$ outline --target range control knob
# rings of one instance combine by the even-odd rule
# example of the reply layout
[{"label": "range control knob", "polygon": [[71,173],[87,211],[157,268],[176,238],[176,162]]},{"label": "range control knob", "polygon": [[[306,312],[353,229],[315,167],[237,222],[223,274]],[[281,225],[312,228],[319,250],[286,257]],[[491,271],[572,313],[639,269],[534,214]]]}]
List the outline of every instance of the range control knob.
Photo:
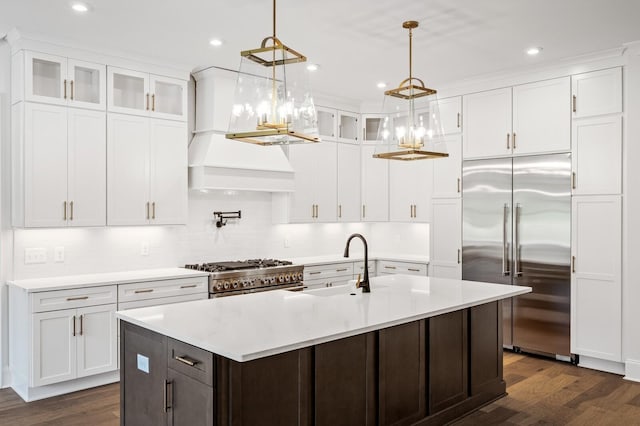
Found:
[{"label": "range control knob", "polygon": [[285,281],[285,277],[284,275],[280,275],[278,278],[278,282],[281,283],[283,283]]},{"label": "range control knob", "polygon": [[224,289],[229,289],[230,287],[230,283],[227,281],[225,281],[223,285],[224,285]]},{"label": "range control knob", "polygon": [[233,288],[236,289],[238,288],[239,284],[239,282],[238,281],[234,281],[233,284]]},{"label": "range control knob", "polygon": [[215,287],[217,290],[221,290],[223,286],[222,283],[217,283]]},{"label": "range control knob", "polygon": [[291,274],[287,273],[285,276],[285,280],[286,282],[290,282],[291,280]]},{"label": "range control knob", "polygon": [[274,276],[270,277],[269,278],[269,284],[274,284],[276,280],[276,277]]},{"label": "range control knob", "polygon": [[302,281],[303,279],[303,273],[301,272],[299,273],[298,273],[297,277],[299,281]]}]

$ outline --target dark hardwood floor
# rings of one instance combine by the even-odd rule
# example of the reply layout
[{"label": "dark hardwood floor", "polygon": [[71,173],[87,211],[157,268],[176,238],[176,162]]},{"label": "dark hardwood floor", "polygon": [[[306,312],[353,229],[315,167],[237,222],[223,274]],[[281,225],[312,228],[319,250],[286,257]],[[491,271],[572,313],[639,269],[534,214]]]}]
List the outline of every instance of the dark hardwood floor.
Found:
[{"label": "dark hardwood floor", "polygon": [[[474,425],[640,425],[640,383],[625,381],[619,376],[576,367],[563,362],[505,352],[504,361],[504,372],[508,395],[455,423],[456,426]],[[115,426],[119,424],[119,384],[114,384],[26,404],[10,389],[0,389],[0,425],[23,426],[39,425],[92,426]]]}]

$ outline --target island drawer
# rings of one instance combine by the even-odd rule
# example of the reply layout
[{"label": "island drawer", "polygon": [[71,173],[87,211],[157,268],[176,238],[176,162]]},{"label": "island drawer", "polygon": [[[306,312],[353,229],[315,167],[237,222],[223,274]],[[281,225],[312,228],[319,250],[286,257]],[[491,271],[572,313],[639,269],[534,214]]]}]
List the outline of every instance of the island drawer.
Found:
[{"label": "island drawer", "polygon": [[305,266],[304,271],[304,281],[325,279],[330,277],[347,276],[351,277],[353,274],[353,262],[348,262],[346,263],[340,263],[309,266]]},{"label": "island drawer", "polygon": [[90,287],[79,289],[59,290],[31,293],[31,307],[33,313],[68,309],[72,309],[84,307],[117,303],[117,286],[113,285],[111,286],[104,286]]},{"label": "island drawer", "polygon": [[181,373],[209,386],[213,386],[213,354],[209,352],[174,339],[168,339],[167,347],[168,353],[168,367],[176,371]]},{"label": "island drawer", "polygon": [[118,298],[119,302],[124,302],[175,296],[198,293],[208,293],[208,277],[205,276],[201,277],[196,277],[162,280],[137,282],[126,284],[122,284],[118,286]]},{"label": "island drawer", "polygon": [[386,274],[402,274],[426,276],[428,275],[427,270],[427,263],[422,263],[404,262],[394,261],[378,260],[377,268],[377,272],[379,275]]}]

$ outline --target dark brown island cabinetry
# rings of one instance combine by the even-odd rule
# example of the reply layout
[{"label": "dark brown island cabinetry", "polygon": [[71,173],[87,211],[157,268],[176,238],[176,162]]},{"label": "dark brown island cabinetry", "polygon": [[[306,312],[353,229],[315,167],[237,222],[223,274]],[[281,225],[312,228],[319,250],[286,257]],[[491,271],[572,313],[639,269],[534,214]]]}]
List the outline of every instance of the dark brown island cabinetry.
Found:
[{"label": "dark brown island cabinetry", "polygon": [[357,425],[440,425],[460,417],[505,394],[505,384],[502,378],[502,348],[501,303],[494,302],[246,362],[236,362],[121,320],[121,424],[126,425],[168,425],[181,426],[204,425],[228,426],[271,425],[316,425],[320,426]]}]

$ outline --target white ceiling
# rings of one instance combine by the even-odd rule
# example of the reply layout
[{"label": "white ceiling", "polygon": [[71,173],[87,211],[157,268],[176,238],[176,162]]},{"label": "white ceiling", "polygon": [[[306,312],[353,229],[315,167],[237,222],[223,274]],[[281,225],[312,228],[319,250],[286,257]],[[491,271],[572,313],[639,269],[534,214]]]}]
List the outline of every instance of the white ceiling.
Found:
[{"label": "white ceiling", "polygon": [[[428,86],[437,88],[459,80],[493,72],[511,70],[620,46],[626,42],[640,40],[640,0],[278,0],[278,36],[285,43],[322,67],[312,77],[313,91],[329,93],[356,100],[377,100],[381,95],[375,84],[382,80],[394,87],[408,75],[408,33],[400,24],[408,19],[420,21],[420,26],[414,33],[414,75],[424,80]],[[239,51],[257,47],[262,39],[271,34],[271,0],[86,0],[92,11],[80,16],[69,8],[71,0],[0,0],[0,35],[14,27],[26,33],[62,41],[68,44],[150,57],[192,69],[212,65],[236,70],[240,62]],[[530,46],[543,46],[543,52],[536,58],[528,57],[523,51]],[[214,37],[222,38],[225,44],[217,49],[207,43]]]}]

